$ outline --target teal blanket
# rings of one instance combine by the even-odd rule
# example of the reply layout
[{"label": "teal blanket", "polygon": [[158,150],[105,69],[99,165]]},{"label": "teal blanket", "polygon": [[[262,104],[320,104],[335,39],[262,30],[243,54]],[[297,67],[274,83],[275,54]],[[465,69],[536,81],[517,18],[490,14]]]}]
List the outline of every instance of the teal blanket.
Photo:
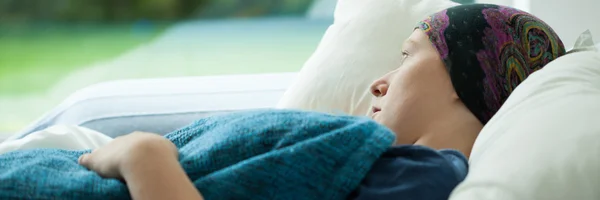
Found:
[{"label": "teal blanket", "polygon": [[[367,118],[344,116],[334,116],[325,114],[299,111],[271,110],[259,110],[209,117],[198,121],[184,128],[165,136],[179,148],[179,160],[186,173],[206,199],[345,199],[359,184],[374,162],[394,142],[393,134],[386,128]],[[126,185],[118,180],[102,178],[95,173],[77,164],[77,157],[88,151],[72,151],[53,149],[35,149],[37,150],[17,151],[0,155],[0,199],[130,199]]]}]

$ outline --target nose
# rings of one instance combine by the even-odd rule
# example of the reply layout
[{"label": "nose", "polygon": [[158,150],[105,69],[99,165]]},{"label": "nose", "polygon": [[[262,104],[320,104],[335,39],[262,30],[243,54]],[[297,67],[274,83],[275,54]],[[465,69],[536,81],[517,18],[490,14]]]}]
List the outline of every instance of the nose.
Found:
[{"label": "nose", "polygon": [[370,89],[371,93],[376,97],[380,97],[385,96],[389,87],[389,84],[386,77],[388,76],[384,76],[376,80],[371,84]]}]

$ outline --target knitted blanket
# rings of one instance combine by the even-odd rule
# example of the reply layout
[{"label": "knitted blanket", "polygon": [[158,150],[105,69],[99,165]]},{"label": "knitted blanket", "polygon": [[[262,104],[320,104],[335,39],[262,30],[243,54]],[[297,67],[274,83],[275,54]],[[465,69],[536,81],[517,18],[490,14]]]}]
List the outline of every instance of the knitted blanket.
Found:
[{"label": "knitted blanket", "polygon": [[[335,116],[311,112],[276,110],[258,110],[215,116],[202,119],[182,129],[164,136],[170,140],[178,147],[180,155],[179,160],[186,173],[206,199],[343,199],[355,189],[378,157],[390,146],[394,138],[389,130],[369,119],[349,116]],[[89,151],[72,151],[53,149],[37,149],[33,150],[17,151],[0,155],[0,199],[131,199],[126,184],[118,180],[102,178],[92,171],[88,170],[77,163],[77,157]]]}]

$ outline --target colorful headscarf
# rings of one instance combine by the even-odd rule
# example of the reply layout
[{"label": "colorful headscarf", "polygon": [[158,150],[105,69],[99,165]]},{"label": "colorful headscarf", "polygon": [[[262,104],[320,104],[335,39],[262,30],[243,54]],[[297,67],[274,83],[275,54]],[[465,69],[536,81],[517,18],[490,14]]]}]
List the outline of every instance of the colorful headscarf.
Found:
[{"label": "colorful headscarf", "polygon": [[421,29],[428,35],[430,40],[439,53],[449,73],[455,90],[462,101],[479,120],[484,124],[496,113],[511,93],[525,78],[551,61],[565,54],[565,47],[557,35],[546,23],[529,13],[512,8],[502,6],[486,4],[471,4],[453,7],[432,15],[420,23],[417,28]]}]

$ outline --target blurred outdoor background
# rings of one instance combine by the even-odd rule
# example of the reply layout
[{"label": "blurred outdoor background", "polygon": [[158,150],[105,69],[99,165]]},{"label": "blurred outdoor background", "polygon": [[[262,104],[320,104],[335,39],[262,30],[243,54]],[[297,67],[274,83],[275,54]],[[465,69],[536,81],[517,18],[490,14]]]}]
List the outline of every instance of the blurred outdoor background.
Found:
[{"label": "blurred outdoor background", "polygon": [[97,82],[119,79],[258,73],[298,71],[314,50],[327,27],[332,23],[336,0],[0,0],[0,134],[15,132],[42,115],[74,91]]}]

